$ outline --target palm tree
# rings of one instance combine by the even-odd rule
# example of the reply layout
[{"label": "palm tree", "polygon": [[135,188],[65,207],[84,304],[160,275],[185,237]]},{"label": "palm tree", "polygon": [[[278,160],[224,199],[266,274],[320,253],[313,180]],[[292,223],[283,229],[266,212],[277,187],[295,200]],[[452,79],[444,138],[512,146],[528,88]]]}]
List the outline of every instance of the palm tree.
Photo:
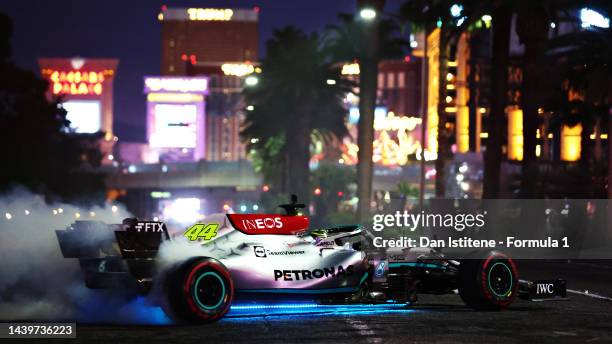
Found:
[{"label": "palm tree", "polygon": [[261,160],[262,165],[269,164],[282,172],[263,174],[275,179],[275,185],[280,185],[280,192],[297,194],[307,203],[309,196],[309,168],[311,136],[314,129],[321,135],[343,137],[347,132],[344,122],[346,111],[342,102],[345,93],[349,91],[351,84],[339,78],[339,72],[321,52],[321,40],[317,34],[308,35],[301,31],[292,27],[288,27],[274,31],[273,38],[268,41],[266,55],[261,64],[262,72],[256,86],[245,88],[244,92],[247,114],[241,136],[249,145],[250,150],[254,151]]},{"label": "palm tree", "polygon": [[367,22],[348,14],[339,14],[340,24],[329,26],[327,32],[326,49],[337,62],[357,61],[360,67],[359,84],[359,110],[360,116],[358,126],[358,152],[357,179],[359,204],[358,209],[358,217],[362,220],[368,216],[369,212],[372,188],[373,165],[372,161],[373,149],[373,136],[374,112],[376,104],[378,65],[381,60],[400,57],[404,55],[404,49],[408,44],[400,35],[399,25],[395,21],[390,19],[378,18],[382,12],[384,1],[378,1],[378,15],[374,20]]},{"label": "palm tree", "polygon": [[404,22],[410,23],[414,31],[424,30],[426,35],[437,26],[440,30],[438,65],[438,105],[437,109],[438,117],[438,157],[436,161],[436,197],[443,198],[446,193],[446,176],[447,162],[452,156],[450,141],[452,133],[447,126],[447,117],[446,106],[444,101],[446,94],[446,78],[448,70],[448,62],[450,58],[451,47],[456,44],[461,34],[471,28],[473,23],[480,19],[490,6],[489,2],[485,1],[466,0],[462,4],[460,16],[453,16],[449,9],[454,5],[458,5],[456,1],[446,0],[406,0],[400,10],[400,19]]},{"label": "palm tree", "polygon": [[492,53],[491,61],[492,65],[491,72],[491,92],[489,137],[484,159],[483,199],[493,199],[498,198],[499,194],[501,162],[502,160],[502,149],[504,133],[505,111],[507,103],[507,96],[508,82],[500,82],[508,79],[509,46],[512,14],[506,3],[502,3],[493,10],[492,16],[493,20]]},{"label": "palm tree", "polygon": [[521,3],[518,9],[516,28],[519,38],[525,46],[525,52],[523,58],[523,77],[521,103],[523,114],[523,152],[521,190],[522,197],[534,197],[535,193],[537,170],[535,150],[537,141],[535,135],[538,124],[538,109],[543,100],[541,96],[543,82],[542,63],[550,26],[550,15],[544,3],[539,1]]},{"label": "palm tree", "polygon": [[[556,128],[565,125],[572,127],[578,124],[582,124],[581,153],[580,160],[581,172],[595,174],[606,167],[600,165],[601,149],[601,131],[609,122],[609,113],[612,100],[612,71],[610,64],[612,57],[612,34],[610,30],[597,29],[593,28],[569,33],[553,38],[548,47],[547,57],[556,63],[556,68],[560,71],[556,84],[561,86],[545,107],[546,111],[555,112],[553,124]],[[591,144],[590,135],[592,129],[596,129],[595,134],[595,148]],[[572,100],[568,99],[568,92],[572,92],[576,95]],[[583,197],[598,197],[587,193]]]}]

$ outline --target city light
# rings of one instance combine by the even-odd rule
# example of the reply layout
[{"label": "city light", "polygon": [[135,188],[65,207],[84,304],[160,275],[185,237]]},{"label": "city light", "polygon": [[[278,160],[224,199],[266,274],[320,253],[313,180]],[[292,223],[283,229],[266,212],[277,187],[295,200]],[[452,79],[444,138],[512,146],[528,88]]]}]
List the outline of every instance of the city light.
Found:
[{"label": "city light", "polygon": [[462,11],[463,11],[463,6],[462,6],[458,4],[453,4],[450,8],[450,14],[454,17],[456,18],[460,16]]},{"label": "city light", "polygon": [[76,219],[80,218],[81,214],[80,216],[80,213],[76,212],[78,213],[75,213],[75,218],[78,218]]},{"label": "city light", "polygon": [[26,209],[27,210],[24,210],[25,215],[29,215],[30,213],[30,211]]},{"label": "city light", "polygon": [[187,13],[189,17],[189,20],[200,21],[227,21],[231,20],[234,13],[233,10],[229,9],[203,8],[188,8]]},{"label": "city light", "polygon": [[566,161],[576,161],[580,159],[581,153],[581,137],[583,128],[581,124],[578,124],[572,127],[565,125],[562,127],[561,134],[561,149],[560,156],[561,160]]},{"label": "city light", "polygon": [[118,211],[118,207],[116,205],[112,205],[111,207],[111,211],[114,213],[116,213]]},{"label": "city light", "polygon": [[270,189],[270,187],[269,186],[264,184],[262,187],[262,191],[264,192],[268,192]]},{"label": "city light", "polygon": [[253,212],[254,211],[258,211],[259,210],[259,206],[256,204],[255,203],[252,207]]},{"label": "city light", "polygon": [[8,212],[5,213],[5,217],[7,220],[11,220],[12,218],[12,214]]},{"label": "city light", "polygon": [[221,65],[221,69],[225,75],[242,77],[252,73],[255,71],[255,67],[251,64],[245,63],[226,63]]},{"label": "city light", "polygon": [[206,93],[208,89],[208,79],[203,77],[145,77],[144,81],[145,85],[145,92],[148,93],[163,91],[170,92],[181,92],[186,93],[190,92],[199,93]]},{"label": "city light", "polygon": [[588,28],[592,26],[602,28],[610,28],[610,19],[599,13],[595,11],[588,8],[584,8],[580,10],[580,14],[581,26],[584,28]]},{"label": "city light", "polygon": [[360,73],[360,68],[358,63],[351,63],[349,64],[345,64],[342,66],[341,73],[343,75],[359,75]]},{"label": "city light", "polygon": [[484,23],[487,29],[491,27],[492,21],[492,16],[488,14],[486,14],[482,16],[481,19]]},{"label": "city light", "polygon": [[321,195],[322,192],[320,188],[315,188],[314,190],[314,194],[318,196]]},{"label": "city light", "polygon": [[172,194],[170,192],[164,191],[152,191],[150,194],[151,198],[160,199],[164,199],[171,198]]},{"label": "city light", "polygon": [[63,103],[62,106],[67,113],[66,117],[70,122],[70,127],[74,129],[78,133],[95,133],[101,130],[102,126],[101,120],[102,114],[101,103],[97,100],[76,100],[72,99]]},{"label": "city light", "polygon": [[63,209],[61,208],[56,209],[59,211],[57,212],[61,214],[62,212],[63,214]]},{"label": "city light", "polygon": [[179,103],[175,104],[159,103],[149,103],[149,111],[151,112],[154,125],[150,127],[149,140],[150,147],[167,148],[195,148],[198,143],[198,119],[201,115],[203,104],[199,103]]},{"label": "city light", "polygon": [[254,86],[258,84],[258,78],[254,76],[250,76],[245,79],[245,84],[248,86]]},{"label": "city light", "polygon": [[252,105],[248,105],[246,108],[247,111],[252,111],[254,110],[254,106]]},{"label": "city light", "polygon": [[56,95],[61,95],[65,94],[70,95],[98,95],[102,94],[103,88],[102,83],[105,80],[104,71],[95,72],[93,71],[86,71],[72,70],[68,71],[50,70],[44,70],[42,75],[47,75],[51,84],[52,93]]},{"label": "city light", "polygon": [[187,223],[195,220],[199,217],[199,213],[201,205],[200,203],[200,199],[196,198],[176,198],[167,205],[163,210],[163,214],[165,219],[171,219],[179,223]]},{"label": "city light", "polygon": [[326,82],[328,85],[334,85],[336,84],[336,80],[331,79],[327,79]]},{"label": "city light", "polygon": [[372,20],[377,17],[375,16],[377,15],[375,10],[371,8],[362,8],[360,12],[360,17],[365,20]]},{"label": "city light", "polygon": [[149,93],[147,96],[147,101],[152,102],[173,102],[179,103],[196,102],[200,102],[204,101],[204,97],[200,94],[184,93]]}]

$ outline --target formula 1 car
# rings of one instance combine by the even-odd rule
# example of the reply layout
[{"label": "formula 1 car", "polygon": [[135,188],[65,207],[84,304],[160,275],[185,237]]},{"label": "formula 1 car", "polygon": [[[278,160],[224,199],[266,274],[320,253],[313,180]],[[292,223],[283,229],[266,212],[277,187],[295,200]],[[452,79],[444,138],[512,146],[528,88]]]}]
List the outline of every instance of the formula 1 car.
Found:
[{"label": "formula 1 car", "polygon": [[[528,297],[565,297],[565,282],[558,279],[535,293],[536,286],[520,284],[517,269],[513,260],[498,251],[460,261],[445,258],[442,254],[430,249],[411,248],[395,252],[367,252],[363,232],[359,225],[341,226],[309,230],[309,219],[298,212],[305,206],[292,197],[291,203],[281,205],[286,214],[222,214],[207,216],[205,223],[197,223],[187,229],[180,238],[170,236],[164,223],[127,219],[120,225],[105,225],[98,222],[78,221],[67,229],[56,231],[61,250],[65,258],[78,258],[89,288],[134,288],[150,294],[156,288],[161,296],[160,303],[167,315],[177,321],[206,323],[218,320],[226,314],[237,297],[256,297],[264,295],[275,298],[291,296],[307,297],[326,303],[376,303],[381,302],[414,303],[419,293],[444,294],[458,292],[466,305],[476,309],[494,310],[508,307],[520,292]],[[183,240],[184,251],[195,252],[168,264],[162,264],[164,246]]]}]

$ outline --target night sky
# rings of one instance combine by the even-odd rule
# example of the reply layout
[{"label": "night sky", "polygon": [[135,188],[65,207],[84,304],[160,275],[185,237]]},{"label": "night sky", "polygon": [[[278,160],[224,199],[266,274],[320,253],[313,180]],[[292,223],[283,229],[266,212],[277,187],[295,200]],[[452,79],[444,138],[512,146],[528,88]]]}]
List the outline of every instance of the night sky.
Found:
[{"label": "night sky", "polygon": [[[293,25],[306,31],[320,31],[327,25],[336,21],[336,14],[342,12],[355,12],[356,0],[317,0],[299,1],[277,0],[234,0],[181,1],[141,0],[120,1],[116,0],[94,1],[64,0],[0,0],[0,9],[13,19],[14,31],[12,42],[14,61],[23,68],[38,71],[37,57],[77,57],[119,58],[120,62],[115,82],[114,127],[115,133],[122,141],[145,141],[145,98],[142,92],[144,75],[154,75],[160,73],[160,24],[156,18],[163,4],[172,7],[218,7],[245,8],[260,7],[260,55],[264,54],[265,41],[271,37],[273,29],[288,25]],[[388,1],[387,9],[397,7],[399,1]]]}]

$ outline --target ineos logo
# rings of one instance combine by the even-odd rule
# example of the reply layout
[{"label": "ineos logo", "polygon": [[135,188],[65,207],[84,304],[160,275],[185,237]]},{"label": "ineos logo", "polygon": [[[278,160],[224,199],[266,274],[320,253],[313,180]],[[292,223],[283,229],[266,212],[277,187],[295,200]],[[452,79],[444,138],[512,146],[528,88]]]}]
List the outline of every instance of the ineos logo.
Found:
[{"label": "ineos logo", "polygon": [[279,228],[279,229],[283,227],[283,223],[280,217],[270,218],[272,217],[263,218],[251,220],[243,220],[243,228],[247,229],[268,229]]}]

